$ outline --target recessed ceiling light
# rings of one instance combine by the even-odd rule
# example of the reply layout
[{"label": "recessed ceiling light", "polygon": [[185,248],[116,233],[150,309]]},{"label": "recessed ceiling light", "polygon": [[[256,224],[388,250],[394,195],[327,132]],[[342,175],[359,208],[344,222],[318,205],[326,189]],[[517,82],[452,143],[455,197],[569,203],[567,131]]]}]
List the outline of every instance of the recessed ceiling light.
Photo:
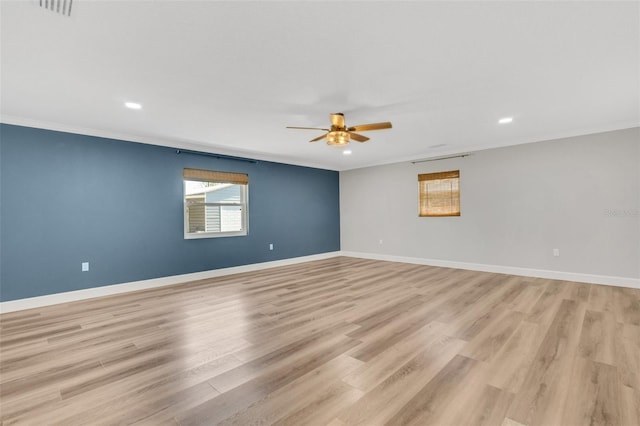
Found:
[{"label": "recessed ceiling light", "polygon": [[499,119],[498,123],[501,124],[505,124],[510,123],[514,120],[513,119],[512,117],[505,117],[500,119]]},{"label": "recessed ceiling light", "polygon": [[351,155],[352,153],[352,151],[350,150],[344,150],[343,153],[343,155]]},{"label": "recessed ceiling light", "polygon": [[132,102],[125,102],[125,105],[127,108],[134,109],[138,110],[142,108],[142,105],[138,103]]}]

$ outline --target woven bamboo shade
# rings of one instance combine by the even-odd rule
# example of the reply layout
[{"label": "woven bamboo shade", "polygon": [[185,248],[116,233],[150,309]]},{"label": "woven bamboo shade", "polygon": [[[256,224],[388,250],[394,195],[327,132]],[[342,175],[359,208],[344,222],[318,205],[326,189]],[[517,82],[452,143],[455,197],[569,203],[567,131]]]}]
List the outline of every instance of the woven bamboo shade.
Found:
[{"label": "woven bamboo shade", "polygon": [[240,184],[248,185],[249,179],[247,174],[240,173],[224,172],[195,169],[188,169],[184,169],[183,175],[184,179],[196,181],[221,183]]},{"label": "woven bamboo shade", "polygon": [[460,216],[460,203],[459,170],[425,174],[418,174],[419,188],[419,216],[424,217],[453,216]]}]

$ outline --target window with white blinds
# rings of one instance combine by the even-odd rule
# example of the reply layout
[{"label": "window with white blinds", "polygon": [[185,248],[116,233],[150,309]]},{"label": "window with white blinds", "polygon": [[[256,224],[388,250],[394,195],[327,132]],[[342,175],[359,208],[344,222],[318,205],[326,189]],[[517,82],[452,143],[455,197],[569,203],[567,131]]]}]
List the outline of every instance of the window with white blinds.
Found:
[{"label": "window with white blinds", "polygon": [[460,185],[459,181],[460,175],[459,170],[453,171],[423,174],[418,174],[419,192],[419,217],[427,217],[460,216]]}]

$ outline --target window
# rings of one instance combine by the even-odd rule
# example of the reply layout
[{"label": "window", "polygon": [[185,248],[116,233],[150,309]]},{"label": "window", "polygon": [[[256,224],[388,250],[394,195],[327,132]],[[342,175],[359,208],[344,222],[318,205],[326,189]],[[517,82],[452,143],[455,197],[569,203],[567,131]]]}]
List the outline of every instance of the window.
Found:
[{"label": "window", "polygon": [[247,235],[248,185],[248,175],[239,173],[232,173],[193,169],[184,169],[184,239],[232,236]]},{"label": "window", "polygon": [[419,188],[419,217],[426,217],[453,216],[460,216],[459,170],[453,171],[424,174],[418,174]]}]

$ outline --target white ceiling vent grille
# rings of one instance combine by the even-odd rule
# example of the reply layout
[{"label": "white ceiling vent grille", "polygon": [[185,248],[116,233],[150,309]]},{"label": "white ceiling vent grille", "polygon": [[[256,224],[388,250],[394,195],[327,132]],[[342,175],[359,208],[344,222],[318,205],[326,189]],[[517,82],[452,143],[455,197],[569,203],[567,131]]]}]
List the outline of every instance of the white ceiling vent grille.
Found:
[{"label": "white ceiling vent grille", "polygon": [[67,16],[70,16],[71,14],[73,0],[35,0],[35,3],[41,7],[51,11],[57,13]]}]

